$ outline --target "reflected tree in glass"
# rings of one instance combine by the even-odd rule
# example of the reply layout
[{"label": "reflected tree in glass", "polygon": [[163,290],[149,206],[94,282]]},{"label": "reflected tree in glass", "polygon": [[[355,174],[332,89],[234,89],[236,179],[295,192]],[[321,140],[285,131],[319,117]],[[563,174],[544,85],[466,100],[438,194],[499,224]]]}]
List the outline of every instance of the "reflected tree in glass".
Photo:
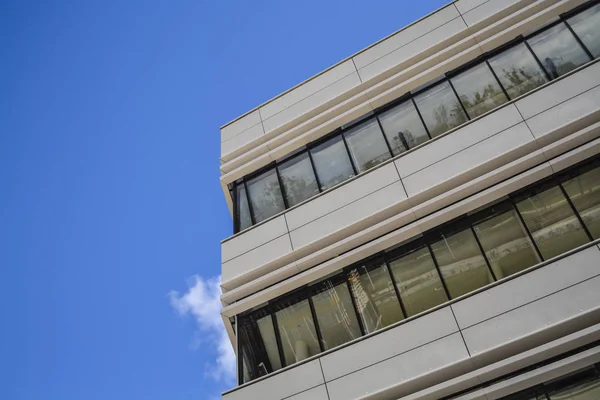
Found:
[{"label": "reflected tree in glass", "polygon": [[549,259],[584,244],[589,240],[574,212],[559,187],[555,186],[540,193],[525,198],[517,203],[517,208],[533,237],[544,259]]},{"label": "reflected tree in glass", "polygon": [[508,101],[504,93],[486,63],[481,63],[450,79],[455,89],[470,118],[474,118],[491,110]]},{"label": "reflected tree in glass", "polygon": [[475,225],[474,230],[478,238],[497,279],[501,279],[534,265],[542,261],[539,257],[529,236],[525,228],[522,224],[515,210],[512,209],[501,213]]},{"label": "reflected tree in glass", "polygon": [[319,193],[319,190],[311,163],[307,151],[281,163],[278,167],[288,205],[291,207]]},{"label": "reflected tree in glass", "polygon": [[567,73],[591,60],[582,48],[564,23],[560,23],[548,29],[527,40],[532,49],[551,78],[556,78]]},{"label": "reflected tree in glass", "polygon": [[238,227],[240,231],[252,226],[252,222],[246,194],[246,190],[243,183],[237,183],[236,186],[236,217],[238,220]]},{"label": "reflected tree in glass", "polygon": [[389,273],[387,267],[382,260],[372,264],[367,264],[354,268],[350,272],[349,277],[350,287],[355,300],[356,305],[366,333],[370,333],[399,321],[403,319],[403,313],[395,291],[394,286]]},{"label": "reflected tree in glass", "polygon": [[336,284],[328,280],[318,286],[317,293],[312,296],[313,302],[324,349],[327,350],[335,347],[362,336],[347,285],[345,281]]},{"label": "reflected tree in glass", "polygon": [[320,348],[309,304],[307,299],[297,301],[290,301],[279,303],[275,314],[277,322],[277,326],[281,340],[286,365],[290,365],[305,359],[320,352]]},{"label": "reflected tree in glass", "polygon": [[563,183],[563,187],[593,238],[596,239],[600,238],[600,167],[597,167]]},{"label": "reflected tree in glass", "polygon": [[341,136],[337,135],[322,143],[316,146],[310,150],[312,155],[316,170],[322,190],[325,190],[338,184],[354,176],[354,172],[352,166],[349,156]]},{"label": "reflected tree in glass", "polygon": [[432,244],[431,246],[434,256],[437,261],[443,279],[452,299],[462,295],[470,292],[493,282],[493,278],[489,270],[486,262],[478,246],[471,229],[464,230],[447,236],[441,234],[442,239]]},{"label": "reflected tree in glass", "polygon": [[415,97],[415,101],[427,126],[432,137],[437,136],[467,121],[467,117],[464,113],[462,107],[451,88],[448,82],[444,82],[424,92]]},{"label": "reflected tree in glass", "polygon": [[350,153],[359,172],[363,172],[384,161],[390,158],[391,156],[382,132],[376,119],[372,118],[344,132],[343,134],[349,147]]},{"label": "reflected tree in glass", "polygon": [[600,28],[600,4],[597,4],[589,9],[570,18],[567,21],[573,30],[591,53],[596,58],[600,56]]},{"label": "reflected tree in glass", "polygon": [[382,113],[378,116],[393,153],[396,155],[427,141],[429,137],[412,101],[408,100]]},{"label": "reflected tree in glass", "polygon": [[252,209],[256,223],[260,222],[284,210],[285,208],[280,186],[275,169],[273,168],[255,177],[248,180],[246,184]]},{"label": "reflected tree in glass", "polygon": [[518,97],[546,83],[547,79],[544,72],[524,43],[521,43],[489,59],[489,63],[506,91],[511,99]]},{"label": "reflected tree in glass", "polygon": [[428,248],[424,247],[396,258],[389,262],[390,269],[393,275],[400,294],[401,299],[408,317],[412,316],[443,303],[448,301],[444,288],[433,260]]}]

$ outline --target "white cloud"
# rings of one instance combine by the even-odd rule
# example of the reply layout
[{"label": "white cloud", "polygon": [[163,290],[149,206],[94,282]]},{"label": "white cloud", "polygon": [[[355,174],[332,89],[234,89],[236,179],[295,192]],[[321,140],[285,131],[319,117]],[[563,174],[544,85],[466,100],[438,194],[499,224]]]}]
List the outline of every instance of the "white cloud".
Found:
[{"label": "white cloud", "polygon": [[[234,353],[222,320],[220,314],[221,305],[220,300],[221,291],[220,287],[221,277],[205,279],[197,274],[188,281],[188,291],[182,294],[176,291],[170,291],[169,296],[170,302],[174,309],[182,316],[192,315],[197,323],[200,333],[192,346],[197,349],[201,346],[214,351],[215,361],[205,366],[205,375],[216,381],[222,381],[231,383],[235,380],[236,372],[236,361]],[[205,346],[208,342],[209,346]]]}]

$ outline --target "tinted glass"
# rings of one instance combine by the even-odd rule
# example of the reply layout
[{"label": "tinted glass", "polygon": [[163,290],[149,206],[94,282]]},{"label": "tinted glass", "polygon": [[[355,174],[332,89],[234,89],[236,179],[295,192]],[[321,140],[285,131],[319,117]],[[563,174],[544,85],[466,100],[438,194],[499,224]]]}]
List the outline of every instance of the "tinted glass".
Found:
[{"label": "tinted glass", "polygon": [[600,29],[597,28],[600,27],[600,3],[589,9],[569,19],[568,22],[574,31],[594,57],[600,57]]},{"label": "tinted glass", "polygon": [[308,154],[304,153],[284,162],[278,166],[285,194],[289,208],[319,193],[318,187]]},{"label": "tinted glass", "polygon": [[438,273],[428,248],[425,247],[394,260],[389,263],[391,271],[393,275],[400,293],[401,299],[408,317],[414,315],[438,305],[448,300]]},{"label": "tinted glass", "polygon": [[365,265],[352,269],[350,273],[350,285],[361,320],[366,333],[373,332],[403,319],[403,314],[393,284],[386,266],[383,262],[379,262],[371,266]]},{"label": "tinted glass", "polygon": [[320,293],[313,295],[312,298],[314,305],[323,344],[323,348],[327,350],[352,340],[361,336],[361,333],[346,282],[334,284],[326,280],[319,289]]},{"label": "tinted glass", "polygon": [[588,238],[561,190],[557,187],[553,187],[540,193],[527,198],[517,203],[517,207],[534,239],[543,257],[547,259],[563,253],[588,242]]},{"label": "tinted glass", "polygon": [[429,138],[422,122],[411,100],[407,101],[379,115],[379,119],[394,155],[399,154],[428,140]]},{"label": "tinted glass", "polygon": [[478,224],[474,225],[474,229],[494,273],[497,279],[501,279],[538,263],[542,261],[537,254],[532,242],[520,220],[515,210],[510,210]]},{"label": "tinted glass", "polygon": [[249,197],[256,223],[260,222],[282,211],[285,209],[281,190],[275,169],[271,169],[254,178],[248,180],[246,184],[248,189]]},{"label": "tinted glass", "polygon": [[550,400],[596,400],[600,398],[600,380],[594,368],[593,367],[588,369],[566,377],[564,377],[557,381],[547,384],[546,392],[548,393]]},{"label": "tinted glass", "polygon": [[471,229],[466,229],[462,231],[448,236],[442,235],[442,239],[431,245],[432,250],[437,261],[444,281],[452,299],[494,282],[483,256],[478,246]]},{"label": "tinted glass", "polygon": [[277,324],[282,344],[286,366],[303,360],[320,352],[320,349],[308,300],[302,300],[293,304],[285,302],[278,305],[278,310],[276,313]]},{"label": "tinted glass", "polygon": [[432,137],[437,136],[467,121],[467,118],[459,102],[447,81],[442,83],[422,93],[415,97],[415,101]]},{"label": "tinted glass", "polygon": [[506,91],[511,99],[515,98],[526,93],[547,82],[547,78],[532,54],[527,48],[525,44],[521,43],[489,59],[489,63]]},{"label": "tinted glass", "polygon": [[344,133],[353,161],[359,172],[365,171],[378,164],[390,158],[391,156],[382,132],[376,119],[373,118],[350,129]]},{"label": "tinted glass", "polygon": [[322,189],[324,190],[334,186],[337,184],[346,180],[354,175],[352,165],[347,151],[340,135],[338,135],[315,147],[311,151],[316,170]]},{"label": "tinted glass", "polygon": [[485,62],[471,68],[451,79],[455,89],[469,116],[474,118],[508,101],[504,93]]},{"label": "tinted glass", "polygon": [[600,238],[600,166],[564,183],[563,186],[578,213],[594,239]]},{"label": "tinted glass", "polygon": [[243,376],[244,382],[254,379],[280,369],[281,365],[271,316],[263,312],[252,316],[244,317],[239,319],[239,330],[241,351],[243,354]]},{"label": "tinted glass", "polygon": [[236,203],[237,208],[236,212],[238,220],[238,225],[239,231],[247,228],[251,226],[252,224],[245,188],[243,184],[236,184]]},{"label": "tinted glass", "polygon": [[528,42],[545,69],[552,78],[556,78],[584,64],[590,60],[587,55],[563,22],[529,39]]}]

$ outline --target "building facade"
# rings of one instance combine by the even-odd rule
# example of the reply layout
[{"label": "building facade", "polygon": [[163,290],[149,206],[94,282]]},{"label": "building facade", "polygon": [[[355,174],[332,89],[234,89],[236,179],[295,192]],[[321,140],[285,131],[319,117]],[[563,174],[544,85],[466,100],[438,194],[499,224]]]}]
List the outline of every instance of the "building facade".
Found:
[{"label": "building facade", "polygon": [[600,399],[600,2],[579,0],[456,0],[221,127],[221,184],[234,221],[234,235],[222,241],[222,317],[238,359],[238,386],[222,394],[224,399],[307,400],[388,399]]}]

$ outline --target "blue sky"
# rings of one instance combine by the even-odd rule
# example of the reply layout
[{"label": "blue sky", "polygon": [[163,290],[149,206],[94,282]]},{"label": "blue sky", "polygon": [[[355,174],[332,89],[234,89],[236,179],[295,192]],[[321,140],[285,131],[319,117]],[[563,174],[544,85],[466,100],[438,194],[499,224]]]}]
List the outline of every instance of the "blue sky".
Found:
[{"label": "blue sky", "polygon": [[220,272],[220,240],[231,235],[231,221],[218,183],[219,126],[294,85],[446,3],[440,0],[409,1],[387,0],[365,2],[308,0],[293,2],[279,0],[239,1],[162,0],[96,1],[0,1],[0,267],[0,399],[86,399],[210,399],[232,386],[229,356],[221,350],[215,282]]}]

